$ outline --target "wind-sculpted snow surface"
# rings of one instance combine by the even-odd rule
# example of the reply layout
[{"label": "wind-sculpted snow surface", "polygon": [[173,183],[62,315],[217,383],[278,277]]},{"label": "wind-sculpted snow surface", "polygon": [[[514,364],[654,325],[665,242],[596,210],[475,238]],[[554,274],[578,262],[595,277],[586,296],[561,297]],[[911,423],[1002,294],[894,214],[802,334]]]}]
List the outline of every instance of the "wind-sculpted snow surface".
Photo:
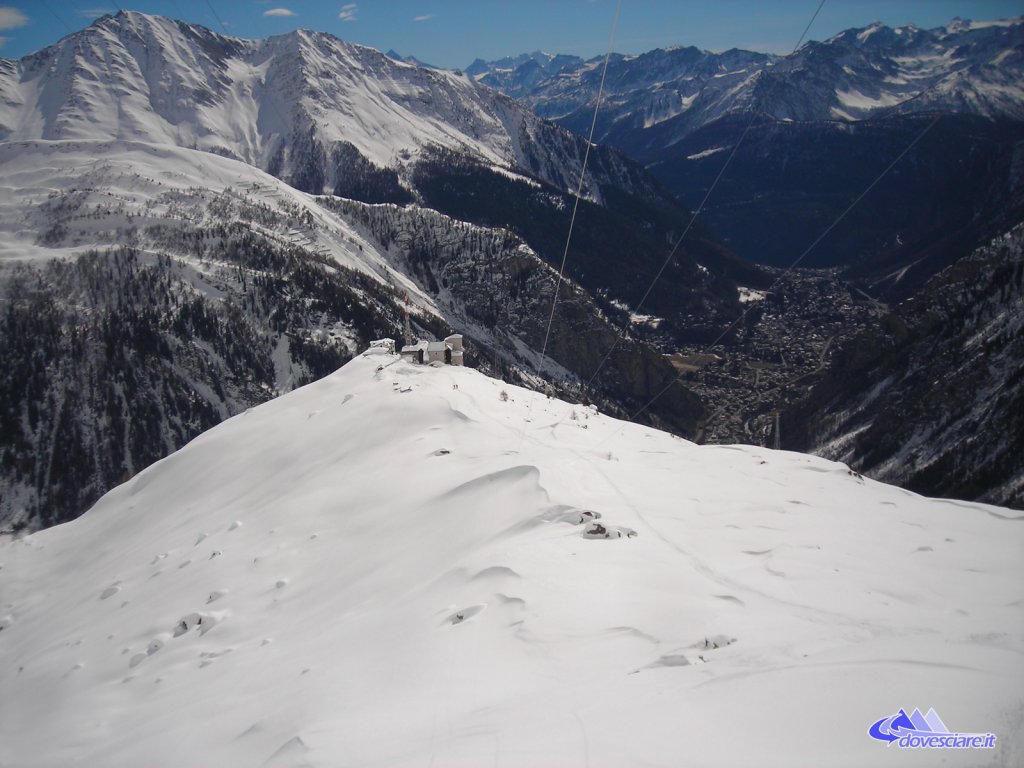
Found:
[{"label": "wind-sculpted snow surface", "polygon": [[[0,764],[21,766],[340,765],[924,765],[935,754],[908,754],[869,738],[868,727],[901,708],[935,709],[952,728],[997,734],[996,749],[943,755],[953,765],[1014,765],[1022,757],[1024,528],[1020,514],[994,507],[930,500],[861,478],[841,465],[802,455],[738,446],[705,447],[487,378],[472,369],[410,366],[385,353],[358,357],[330,377],[228,420],[107,495],[75,522],[0,543],[0,691]],[[596,526],[622,535],[593,538]]]}]

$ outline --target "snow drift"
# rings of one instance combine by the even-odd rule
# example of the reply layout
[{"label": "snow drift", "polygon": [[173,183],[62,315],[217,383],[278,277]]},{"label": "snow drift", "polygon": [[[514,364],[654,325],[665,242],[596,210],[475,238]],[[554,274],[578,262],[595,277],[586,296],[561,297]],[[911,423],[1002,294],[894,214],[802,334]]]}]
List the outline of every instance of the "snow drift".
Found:
[{"label": "snow drift", "polygon": [[902,707],[934,708],[953,729],[997,734],[996,749],[943,754],[951,764],[1011,765],[1021,760],[1024,629],[1024,515],[997,507],[927,499],[859,477],[842,465],[803,455],[739,446],[705,447],[492,380],[471,369],[417,367],[387,355],[366,355],[314,384],[232,418],[106,495],[90,512],[73,522],[0,544],[0,765],[110,765],[923,765],[937,757],[926,750],[905,753],[868,737],[868,726]]}]

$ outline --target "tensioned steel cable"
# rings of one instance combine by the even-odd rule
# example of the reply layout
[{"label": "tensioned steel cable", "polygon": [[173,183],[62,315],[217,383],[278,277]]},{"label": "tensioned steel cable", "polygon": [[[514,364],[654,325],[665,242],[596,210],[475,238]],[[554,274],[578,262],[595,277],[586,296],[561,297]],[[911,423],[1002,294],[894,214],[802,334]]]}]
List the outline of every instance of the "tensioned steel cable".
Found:
[{"label": "tensioned steel cable", "polygon": [[[772,283],[767,290],[770,291],[794,269],[800,264],[803,260],[871,191],[933,127],[942,115],[936,114],[933,118],[898,155],[853,201]],[[685,375],[681,372],[660,390],[652,398],[630,417],[629,421],[634,421],[681,379]],[[748,307],[713,341],[702,350],[704,354],[715,346],[751,311],[752,307]],[[621,427],[604,438],[603,442],[621,430]]]},{"label": "tensioned steel cable", "polygon": [[607,71],[612,49],[622,1],[618,0],[613,20],[606,53],[604,60],[597,99],[595,105],[585,151],[568,233],[553,298],[544,341],[542,348],[541,367],[544,361],[557,302],[558,291],[564,278],[564,271],[575,222],[590,151],[596,126],[596,122],[602,100]]},{"label": "tensioned steel cable", "polygon": [[[638,313],[646,301],[692,227],[740,148],[760,113],[752,107],[750,118],[716,177],[698,206],[693,212],[686,227],[675,243],[651,282],[640,301],[633,310],[634,315]],[[601,371],[620,341],[624,338],[629,327],[629,319],[626,323],[584,387],[589,388]],[[800,36],[790,55],[800,48],[811,26],[825,4],[825,0],[821,0]],[[765,101],[779,81],[775,80],[770,86],[764,97]]]},{"label": "tensioned steel cable", "polygon": [[48,4],[47,0],[41,0],[43,5],[49,13],[67,29],[70,33],[74,33],[75,30],[66,22],[64,18],[57,14],[55,10]]},{"label": "tensioned steel cable", "polygon": [[[558,294],[564,278],[564,272],[575,223],[590,152],[596,127],[596,123],[603,97],[605,82],[621,8],[621,0],[618,0],[613,18],[596,100],[577,187],[566,242],[552,299],[538,370],[543,373],[544,364],[557,304]],[[533,399],[531,395],[524,426],[529,420],[532,411]]]}]

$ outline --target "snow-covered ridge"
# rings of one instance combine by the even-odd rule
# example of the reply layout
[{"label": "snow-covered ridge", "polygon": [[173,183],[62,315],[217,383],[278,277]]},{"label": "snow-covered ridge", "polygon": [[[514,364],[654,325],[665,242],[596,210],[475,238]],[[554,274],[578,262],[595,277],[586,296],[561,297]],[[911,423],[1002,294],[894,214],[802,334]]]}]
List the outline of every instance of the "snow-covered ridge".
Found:
[{"label": "snow-covered ridge", "polygon": [[[465,293],[477,291],[462,271],[487,265],[494,290],[505,266],[503,261],[511,250],[538,283],[528,283],[541,295],[548,295],[557,275],[526,244],[506,230],[477,226],[419,207],[371,206],[356,202],[324,199],[298,190],[264,172],[236,160],[177,147],[130,141],[26,141],[0,143],[0,164],[6,171],[0,182],[0,286],[18,263],[77,257],[90,248],[111,249],[130,240],[153,254],[165,253],[203,265],[185,246],[180,252],[158,240],[167,233],[237,221],[281,247],[299,246],[327,262],[365,275],[386,290],[408,298],[415,313],[450,323],[480,341],[504,348],[511,344],[505,333],[519,333],[510,320],[502,329],[488,328],[474,316]],[[430,290],[409,263],[410,242],[440,242],[433,267],[442,278],[452,271],[451,284]],[[502,309],[522,311],[521,300],[507,299]],[[373,234],[374,225],[387,231],[386,245]],[[570,278],[561,280],[574,291],[581,290]],[[534,357],[532,349],[520,351]],[[563,368],[550,363],[562,375]]]},{"label": "snow-covered ridge", "polygon": [[[415,161],[423,147],[440,146],[466,153],[488,165],[534,173],[525,163],[531,151],[523,145],[545,131],[559,131],[502,95],[461,74],[406,65],[372,49],[342,41],[328,34],[304,30],[256,41],[223,36],[202,27],[129,11],[104,18],[50,47],[0,68],[0,140],[124,140],[195,148],[239,159],[276,175],[312,166],[303,186],[319,193],[334,181],[333,148],[340,143],[352,146],[375,166],[399,168]],[[559,157],[542,179],[565,189],[579,159]]]},{"label": "snow-covered ridge", "polygon": [[[0,527],[52,525],[84,512],[101,494],[218,421],[333,370],[374,337],[399,332],[407,301],[415,333],[434,338],[457,330],[469,336],[472,359],[485,366],[499,362],[509,371],[540,369],[547,305],[559,276],[528,244],[508,230],[471,224],[419,206],[374,205],[302,192],[246,163],[191,149],[130,141],[12,141],[0,143],[0,288],[5,332],[0,333],[0,393],[6,417],[0,449]],[[596,362],[562,354],[562,341],[583,334],[607,341],[615,330],[583,287],[566,276],[561,290],[575,302],[574,314],[555,317],[544,373],[564,382]],[[24,373],[45,359],[45,376],[26,386]],[[115,367],[113,384],[116,397],[105,396],[108,364]],[[52,451],[67,451],[75,458],[51,462]],[[120,349],[116,359],[103,350]]]},{"label": "snow-covered ridge", "polygon": [[[715,53],[690,47],[660,49],[636,56],[612,56],[606,87],[606,140],[619,139],[624,131],[674,125],[677,132],[687,133],[727,115],[754,107],[781,120],[859,120],[895,112],[948,111],[998,118],[1024,119],[1024,17],[992,22],[955,21],[942,28],[924,30],[911,25],[891,28],[879,23],[842,32],[823,42],[808,42],[790,56],[782,57],[735,50]],[[600,61],[548,56],[542,60],[531,59],[517,69],[487,68],[483,62],[476,65],[478,79],[530,104],[538,114],[575,126],[593,107],[600,80]]]},{"label": "snow-covered ridge", "polygon": [[995,507],[927,499],[861,478],[839,463],[742,446],[704,447],[501,383],[470,369],[418,367],[380,353],[356,359],[332,376],[227,421],[111,492],[80,520],[0,544],[3,596],[0,611],[0,682],[7,705],[0,721],[0,763],[20,765],[345,764],[748,765],[770,758],[784,765],[818,765],[840,755],[851,764],[900,765],[908,756],[867,737],[867,727],[902,704],[934,708],[952,728],[998,734],[996,750],[971,753],[971,764],[1008,764],[1022,747],[1019,685],[1024,638],[1018,585],[1024,581],[1020,514]]}]

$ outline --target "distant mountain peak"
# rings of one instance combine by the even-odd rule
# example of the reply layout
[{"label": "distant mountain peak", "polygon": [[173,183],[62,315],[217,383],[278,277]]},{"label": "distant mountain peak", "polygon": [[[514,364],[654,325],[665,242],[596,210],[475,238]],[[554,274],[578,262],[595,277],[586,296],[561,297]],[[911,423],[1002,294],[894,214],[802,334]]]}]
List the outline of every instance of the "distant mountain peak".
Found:
[{"label": "distant mountain peak", "polygon": [[[911,24],[891,28],[878,20],[864,27],[845,30],[824,41],[810,41],[786,58],[734,49],[718,54],[681,44],[632,56],[613,56],[613,74],[606,84],[605,118],[601,122],[607,131],[633,130],[632,115],[648,129],[671,123],[684,133],[748,107],[764,73],[770,73],[774,85],[758,93],[757,100],[768,115],[785,120],[855,121],[888,114],[943,111],[974,114],[989,118],[1024,119],[1024,59],[1011,53],[1024,47],[1024,19],[1018,18],[988,22],[956,19],[946,26],[926,31]],[[524,66],[532,53],[474,65],[477,79],[529,104],[539,114],[580,130],[592,110],[599,80],[597,67],[581,60],[560,62],[557,70]],[[791,75],[801,71],[798,87]]]}]

